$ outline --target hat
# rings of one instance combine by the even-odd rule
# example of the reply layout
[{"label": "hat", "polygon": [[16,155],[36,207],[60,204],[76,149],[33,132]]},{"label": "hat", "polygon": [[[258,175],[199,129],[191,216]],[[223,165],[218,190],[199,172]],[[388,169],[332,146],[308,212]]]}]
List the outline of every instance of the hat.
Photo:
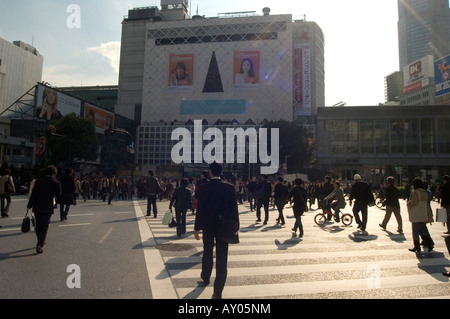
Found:
[{"label": "hat", "polygon": [[362,179],[360,175],[359,174],[355,174],[354,176],[354,180],[361,180]]}]

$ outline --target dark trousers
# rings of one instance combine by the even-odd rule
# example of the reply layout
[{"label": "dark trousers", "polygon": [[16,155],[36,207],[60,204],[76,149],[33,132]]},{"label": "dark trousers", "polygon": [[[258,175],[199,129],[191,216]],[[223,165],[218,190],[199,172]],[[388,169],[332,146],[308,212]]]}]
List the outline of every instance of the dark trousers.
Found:
[{"label": "dark trousers", "polygon": [[[11,204],[11,195],[5,193],[0,196],[1,206],[1,216],[4,217],[8,216],[9,209]],[[6,205],[5,207],[5,203],[6,201]]]},{"label": "dark trousers", "polygon": [[177,226],[177,236],[179,237],[186,232],[186,210],[179,210],[175,209],[176,218]]},{"label": "dark trousers", "polygon": [[264,221],[267,222],[269,217],[269,200],[264,199],[262,200],[257,200],[256,205],[256,211],[257,219],[260,220],[261,218],[261,209],[262,205],[264,207],[265,217]]},{"label": "dark trousers", "polygon": [[[355,219],[356,223],[360,226],[361,230],[366,230],[367,220],[368,207],[366,202],[356,200],[353,207],[353,212]],[[361,217],[360,219],[359,212],[361,212]]]},{"label": "dark trousers", "polygon": [[425,246],[429,247],[434,245],[434,243],[429,233],[427,226],[425,222],[413,222],[412,225],[412,234],[414,246],[415,248],[419,248],[420,242],[420,237],[422,238]]},{"label": "dark trousers", "polygon": [[[214,293],[219,296],[221,296],[226,282],[227,276],[228,244],[216,238],[216,276],[214,284]],[[203,231],[203,244],[202,271],[201,278],[205,281],[209,281],[212,272],[213,264],[213,256],[214,242],[215,236],[213,233]]]},{"label": "dark trousers", "polygon": [[279,213],[278,220],[281,224],[285,224],[285,218],[284,220],[283,210],[285,205],[286,204],[282,203],[275,201],[275,205],[277,208]]},{"label": "dark trousers", "polygon": [[70,205],[62,204],[60,204],[60,218],[62,222],[63,220],[67,219],[67,217],[70,207]]},{"label": "dark trousers", "polygon": [[47,234],[51,217],[51,215],[40,215],[39,213],[35,213],[36,224],[35,231],[37,238],[37,246],[43,247]]},{"label": "dark trousers", "polygon": [[153,195],[148,195],[147,202],[147,216],[150,216],[151,214],[152,208],[153,206],[153,212],[155,219],[157,216],[157,207],[156,203],[157,195],[155,194],[151,194]]}]

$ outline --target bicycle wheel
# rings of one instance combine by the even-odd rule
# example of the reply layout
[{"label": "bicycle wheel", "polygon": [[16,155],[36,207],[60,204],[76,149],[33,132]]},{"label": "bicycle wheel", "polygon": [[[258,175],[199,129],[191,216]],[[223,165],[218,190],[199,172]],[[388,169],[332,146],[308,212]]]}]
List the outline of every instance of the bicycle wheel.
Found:
[{"label": "bicycle wheel", "polygon": [[320,226],[324,226],[327,219],[327,218],[324,213],[320,213],[316,215],[314,219],[315,223]]},{"label": "bicycle wheel", "polygon": [[353,216],[349,214],[345,213],[347,214],[343,214],[341,218],[342,223],[346,226],[352,225],[351,224],[353,220]]},{"label": "bicycle wheel", "polygon": [[383,206],[383,199],[377,198],[376,201],[376,205],[378,208],[382,208]]}]

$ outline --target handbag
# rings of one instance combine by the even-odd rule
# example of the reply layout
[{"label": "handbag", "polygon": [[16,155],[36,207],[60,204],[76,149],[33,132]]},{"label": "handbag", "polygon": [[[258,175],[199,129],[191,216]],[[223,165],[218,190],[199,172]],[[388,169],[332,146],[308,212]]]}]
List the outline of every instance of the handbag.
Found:
[{"label": "handbag", "polygon": [[164,225],[168,225],[172,222],[173,218],[172,213],[169,209],[165,214],[162,220],[162,224]]},{"label": "handbag", "polygon": [[22,221],[21,230],[24,233],[26,233],[30,231],[30,225],[31,221],[29,216],[28,215],[28,210],[25,216]]},{"label": "handbag", "polygon": [[447,217],[448,219],[447,212],[447,211],[445,207],[441,207],[436,209],[436,222],[440,222],[447,223]]},{"label": "handbag", "polygon": [[221,215],[219,215],[219,222],[217,228],[217,238],[218,238],[224,242],[230,244],[238,244],[240,243],[238,230],[239,228],[237,222],[228,217]]}]

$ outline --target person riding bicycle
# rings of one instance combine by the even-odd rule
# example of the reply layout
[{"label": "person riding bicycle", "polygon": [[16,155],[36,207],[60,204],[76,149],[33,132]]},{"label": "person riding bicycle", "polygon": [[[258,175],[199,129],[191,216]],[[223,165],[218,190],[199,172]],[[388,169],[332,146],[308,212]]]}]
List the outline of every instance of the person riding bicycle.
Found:
[{"label": "person riding bicycle", "polygon": [[337,199],[336,200],[332,202],[330,206],[335,212],[335,220],[336,222],[340,222],[340,218],[339,214],[340,210],[346,207],[346,204],[343,189],[342,189],[339,181],[335,181],[333,185],[334,189],[329,195],[324,198],[324,200],[329,201],[335,199]]}]

